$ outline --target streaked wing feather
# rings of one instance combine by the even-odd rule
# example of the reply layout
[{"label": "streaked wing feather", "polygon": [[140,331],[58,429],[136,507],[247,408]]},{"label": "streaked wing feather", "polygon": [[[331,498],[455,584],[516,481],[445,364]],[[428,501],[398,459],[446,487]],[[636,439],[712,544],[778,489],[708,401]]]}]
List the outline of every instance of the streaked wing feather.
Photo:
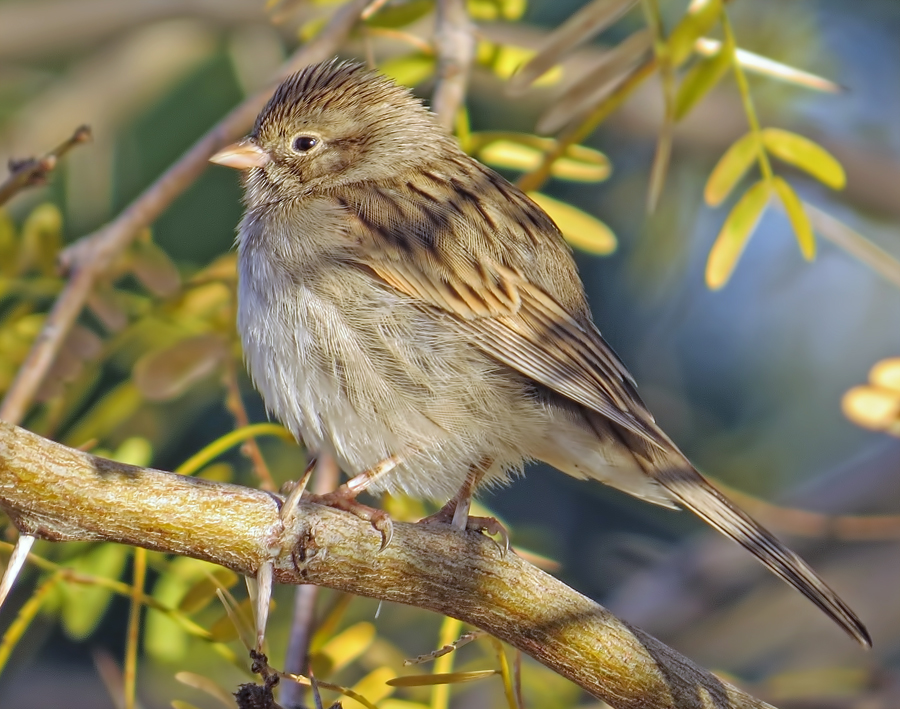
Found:
[{"label": "streaked wing feather", "polygon": [[[485,211],[490,201],[479,202],[476,213],[468,213],[458,203],[446,208],[426,191],[396,186],[392,195],[379,187],[358,206],[361,216],[357,239],[364,246],[356,264],[426,308],[435,308],[465,338],[499,361],[585,407],[601,441],[615,436],[648,476],[667,489],[673,499],[749,550],[777,575],[800,591],[864,645],[871,644],[867,631],[852,611],[804,561],[720,494],[698,472],[656,424],[636,393],[633,379],[587,317],[576,317],[584,294],[556,294],[523,276],[523,270],[539,279],[538,262],[515,263],[516,239],[535,238],[523,226],[499,239],[489,228],[501,223]],[[552,222],[541,211],[524,213],[539,229],[546,248],[556,248],[561,237]],[[557,290],[563,290],[559,279],[579,279],[573,266],[563,258],[562,271],[555,272]],[[527,211],[532,204],[520,193],[507,191],[499,195]],[[489,177],[483,189],[506,189]],[[400,200],[380,208],[377,199]],[[395,215],[402,211],[407,222],[399,224]],[[502,243],[509,253],[497,252],[497,244]],[[383,239],[375,243],[371,228]]]}]

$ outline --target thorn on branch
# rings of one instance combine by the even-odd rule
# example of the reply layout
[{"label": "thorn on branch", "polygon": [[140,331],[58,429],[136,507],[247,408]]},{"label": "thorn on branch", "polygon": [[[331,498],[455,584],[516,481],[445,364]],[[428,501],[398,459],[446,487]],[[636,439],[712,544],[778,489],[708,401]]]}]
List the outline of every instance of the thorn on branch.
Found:
[{"label": "thorn on branch", "polygon": [[10,175],[0,186],[0,206],[8,201],[19,192],[29,187],[46,184],[49,174],[57,166],[59,159],[75,146],[89,141],[92,137],[90,128],[85,124],[76,129],[68,139],[40,158],[10,159],[8,164]]}]

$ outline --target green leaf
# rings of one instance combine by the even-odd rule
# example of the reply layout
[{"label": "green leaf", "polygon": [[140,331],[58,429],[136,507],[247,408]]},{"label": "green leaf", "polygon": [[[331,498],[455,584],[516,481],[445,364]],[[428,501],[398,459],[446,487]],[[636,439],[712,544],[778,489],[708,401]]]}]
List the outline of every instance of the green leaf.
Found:
[{"label": "green leaf", "polygon": [[102,440],[111,432],[130,418],[143,404],[143,400],[139,392],[132,382],[126,381],[110,390],[82,416],[67,434],[65,440],[66,444],[77,446],[89,440],[94,439]]},{"label": "green leaf", "polygon": [[399,687],[414,687],[463,683],[481,680],[499,674],[498,670],[477,670],[475,671],[464,671],[423,675],[408,675],[398,677],[387,682],[390,686]]},{"label": "green leaf", "polygon": [[36,267],[43,275],[54,275],[56,271],[56,258],[62,246],[62,216],[57,207],[49,202],[38,206],[30,213],[22,227],[21,242],[19,256],[18,272],[23,273],[28,270]]},{"label": "green leaf", "polygon": [[791,186],[781,177],[773,176],[773,185],[783,204],[798,241],[803,256],[808,260],[814,260],[816,249],[814,233],[810,220],[804,209],[801,201]]},{"label": "green leaf", "polygon": [[181,285],[181,279],[177,268],[166,252],[148,238],[137,240],[133,247],[132,271],[137,279],[153,294],[160,297],[167,297],[177,292]]},{"label": "green leaf", "polygon": [[722,12],[722,0],[706,0],[700,3],[693,3],[686,14],[671,32],[668,41],[670,60],[675,67],[679,66],[690,57],[694,50],[695,41],[708,32],[719,18]]},{"label": "green leaf", "polygon": [[696,62],[687,73],[678,88],[675,99],[674,117],[676,121],[680,121],[689,113],[696,103],[708,93],[719,82],[731,65],[732,53],[727,46],[723,46],[717,53]]},{"label": "green leaf", "polygon": [[732,191],[758,157],[758,143],[755,133],[749,132],[733,143],[717,163],[706,183],[704,191],[704,198],[707,204],[712,207],[718,206],[730,195]]},{"label": "green leaf", "polygon": [[[167,662],[177,662],[187,656],[189,645],[189,635],[183,626],[164,613],[150,608],[147,613],[143,640],[145,652],[156,659]],[[176,607],[182,600],[195,580],[205,578],[211,573],[215,573],[222,568],[207,562],[180,556],[172,560],[154,584],[152,596],[163,605],[170,608]]]},{"label": "green leaf", "polygon": [[219,701],[224,706],[229,708],[234,706],[234,696],[223,688],[211,678],[192,672],[182,671],[175,674],[175,679],[185,685],[202,691]]},{"label": "green leaf", "polygon": [[388,5],[381,8],[366,21],[366,26],[392,29],[406,26],[428,14],[434,7],[434,0],[413,0],[397,5]]},{"label": "green leaf", "polygon": [[[113,594],[112,590],[88,583],[70,583],[64,586],[64,598],[61,611],[62,626],[70,637],[77,640],[84,639],[96,628],[109,604]],[[112,579],[117,579],[122,575],[128,554],[128,548],[119,544],[105,543],[96,546],[71,562],[71,568],[86,575]]]},{"label": "green leaf", "polygon": [[178,606],[178,610],[186,614],[193,614],[205,608],[216,596],[217,588],[232,588],[238,581],[238,576],[233,572],[224,568],[218,568],[209,575],[200,579],[191,587],[187,591]]},{"label": "green leaf", "polygon": [[143,396],[150,401],[164,401],[179,397],[192,386],[217,371],[220,365],[228,355],[228,348],[225,339],[217,333],[207,333],[182,339],[173,345],[156,350],[145,355],[136,362],[133,371],[133,381]]},{"label": "green leaf", "polygon": [[[218,620],[213,623],[209,629],[213,642],[227,643],[239,639],[242,634],[242,629],[235,626],[235,621],[229,613],[225,612]],[[235,609],[237,621],[243,625],[248,629],[253,627],[253,609],[251,600],[248,598],[240,602]]]},{"label": "green leaf", "polygon": [[617,240],[611,229],[601,221],[569,204],[559,201],[537,192],[531,192],[527,195],[550,216],[557,225],[565,238],[571,245],[586,252],[601,255],[611,254],[617,248]]},{"label": "green leaf", "polygon": [[433,74],[436,68],[436,60],[434,56],[416,53],[384,61],[379,67],[380,72],[391,78],[396,82],[402,85],[414,87],[426,80]]},{"label": "green leaf", "polygon": [[18,257],[18,245],[16,234],[15,226],[11,218],[5,210],[0,209],[0,276],[11,276],[15,274]]},{"label": "green leaf", "polygon": [[706,271],[706,280],[708,287],[714,290],[722,288],[728,281],[748,241],[759,221],[769,197],[769,186],[766,181],[760,180],[750,187],[730,212],[709,254]]},{"label": "green leaf", "polygon": [[846,175],[839,161],[821,146],[805,137],[789,131],[772,128],[767,128],[762,131],[763,143],[769,152],[783,161],[805,171],[827,186],[833,189],[843,189],[846,183]]}]

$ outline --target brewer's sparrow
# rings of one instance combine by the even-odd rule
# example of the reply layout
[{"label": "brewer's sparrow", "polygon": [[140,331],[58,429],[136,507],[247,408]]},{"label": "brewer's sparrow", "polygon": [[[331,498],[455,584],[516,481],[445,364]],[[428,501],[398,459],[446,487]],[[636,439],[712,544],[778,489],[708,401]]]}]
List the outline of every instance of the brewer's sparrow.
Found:
[{"label": "brewer's sparrow", "polygon": [[218,153],[213,161],[244,170],[246,212],[239,228],[239,327],[249,371],[268,408],[312,451],[328,451],[353,478],[325,501],[347,508],[368,509],[352,501],[360,490],[402,492],[449,502],[437,517],[467,527],[469,501],[477,486],[504,480],[527,461],[543,461],[575,477],[596,479],[651,502],[688,508],[753,553],[776,574],[802,592],[862,644],[870,644],[869,634],[853,612],[802,560],[714,489],[695,469],[657,424],[638,396],[632,377],[595,327],[571,253],[552,220],[522,192],[494,172],[467,156],[411,93],[360,65],[332,61],[309,67],[284,81],[261,113],[249,138]]}]

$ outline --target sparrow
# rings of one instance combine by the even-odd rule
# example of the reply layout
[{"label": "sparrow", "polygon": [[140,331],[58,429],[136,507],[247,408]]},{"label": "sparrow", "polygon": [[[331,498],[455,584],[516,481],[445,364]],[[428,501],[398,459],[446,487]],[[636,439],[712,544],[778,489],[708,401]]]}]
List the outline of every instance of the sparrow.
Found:
[{"label": "sparrow", "polygon": [[467,516],[472,495],[483,486],[505,482],[529,461],[542,461],[576,478],[597,480],[655,504],[688,509],[751,552],[774,573],[801,592],[865,647],[872,645],[868,632],[852,610],[803,560],[721,494],[698,471],[658,425],[638,394],[634,379],[595,326],[571,252],[552,219],[523,192],[468,155],[409,90],[359,64],[333,60],[305,68],[284,81],[261,112],[249,137],[214,155],[213,162],[243,170],[245,212],[238,229],[238,326],[248,370],[268,409],[312,451],[330,453],[351,479],[321,501],[361,515],[385,533],[390,518],[355,501],[360,491],[395,492],[448,502],[432,519],[464,528],[492,529],[490,521]]}]

